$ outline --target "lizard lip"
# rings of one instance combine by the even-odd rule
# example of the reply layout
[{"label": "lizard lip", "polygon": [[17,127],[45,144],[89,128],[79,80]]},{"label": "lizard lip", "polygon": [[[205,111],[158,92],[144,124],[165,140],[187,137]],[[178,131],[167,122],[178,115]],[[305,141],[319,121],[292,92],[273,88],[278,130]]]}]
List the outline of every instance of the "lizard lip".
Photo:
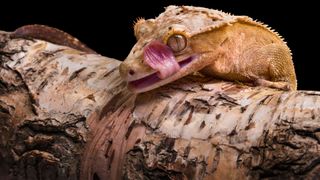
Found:
[{"label": "lizard lip", "polygon": [[[127,84],[131,87],[129,88],[137,89],[141,89],[152,85],[162,80],[163,80],[158,77],[157,72],[156,72],[149,75],[139,79],[127,82],[129,83]],[[178,63],[181,69],[187,65],[192,62],[195,58],[195,56],[191,56],[179,62]]]}]

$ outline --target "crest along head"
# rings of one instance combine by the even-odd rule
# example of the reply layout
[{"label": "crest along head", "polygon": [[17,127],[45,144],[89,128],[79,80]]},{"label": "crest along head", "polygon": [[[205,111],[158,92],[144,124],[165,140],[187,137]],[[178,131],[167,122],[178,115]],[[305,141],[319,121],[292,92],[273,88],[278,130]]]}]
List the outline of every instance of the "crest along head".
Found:
[{"label": "crest along head", "polygon": [[154,19],[150,19],[146,20],[143,18],[138,18],[134,24],[134,33],[137,40],[138,40],[142,37],[147,34],[150,34],[153,30],[155,26],[155,24]]}]

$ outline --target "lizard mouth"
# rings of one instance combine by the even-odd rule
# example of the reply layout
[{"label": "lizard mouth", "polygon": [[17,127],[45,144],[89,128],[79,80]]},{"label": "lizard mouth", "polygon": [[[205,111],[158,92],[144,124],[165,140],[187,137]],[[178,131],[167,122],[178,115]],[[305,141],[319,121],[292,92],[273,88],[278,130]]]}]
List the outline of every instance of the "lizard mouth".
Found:
[{"label": "lizard mouth", "polygon": [[[129,87],[132,89],[142,89],[153,85],[165,79],[163,79],[159,77],[159,72],[156,72],[154,73],[139,79],[131,81],[128,82]],[[182,68],[183,68],[192,62],[195,58],[195,56],[191,56],[179,62],[178,63],[179,67]]]}]

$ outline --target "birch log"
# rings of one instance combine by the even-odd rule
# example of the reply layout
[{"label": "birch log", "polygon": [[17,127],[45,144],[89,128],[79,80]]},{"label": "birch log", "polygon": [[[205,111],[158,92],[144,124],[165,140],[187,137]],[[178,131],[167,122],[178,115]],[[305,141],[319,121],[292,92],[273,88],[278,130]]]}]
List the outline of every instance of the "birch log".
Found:
[{"label": "birch log", "polygon": [[98,55],[84,53],[65,47],[38,40],[11,39],[8,32],[0,32],[0,179],[81,179],[85,180],[120,179],[246,179],[301,178],[320,179],[320,93],[313,91],[286,92],[262,87],[253,87],[210,79],[195,75],[184,78],[161,88],[143,94],[135,95],[128,91],[118,72],[119,61]]}]

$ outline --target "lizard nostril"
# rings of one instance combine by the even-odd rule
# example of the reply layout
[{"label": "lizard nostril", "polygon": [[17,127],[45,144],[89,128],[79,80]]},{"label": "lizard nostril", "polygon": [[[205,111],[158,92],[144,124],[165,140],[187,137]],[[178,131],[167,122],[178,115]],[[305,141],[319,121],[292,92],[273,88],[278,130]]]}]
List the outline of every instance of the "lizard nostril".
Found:
[{"label": "lizard nostril", "polygon": [[131,69],[130,68],[129,73],[130,75],[134,75],[135,73],[135,71]]}]

